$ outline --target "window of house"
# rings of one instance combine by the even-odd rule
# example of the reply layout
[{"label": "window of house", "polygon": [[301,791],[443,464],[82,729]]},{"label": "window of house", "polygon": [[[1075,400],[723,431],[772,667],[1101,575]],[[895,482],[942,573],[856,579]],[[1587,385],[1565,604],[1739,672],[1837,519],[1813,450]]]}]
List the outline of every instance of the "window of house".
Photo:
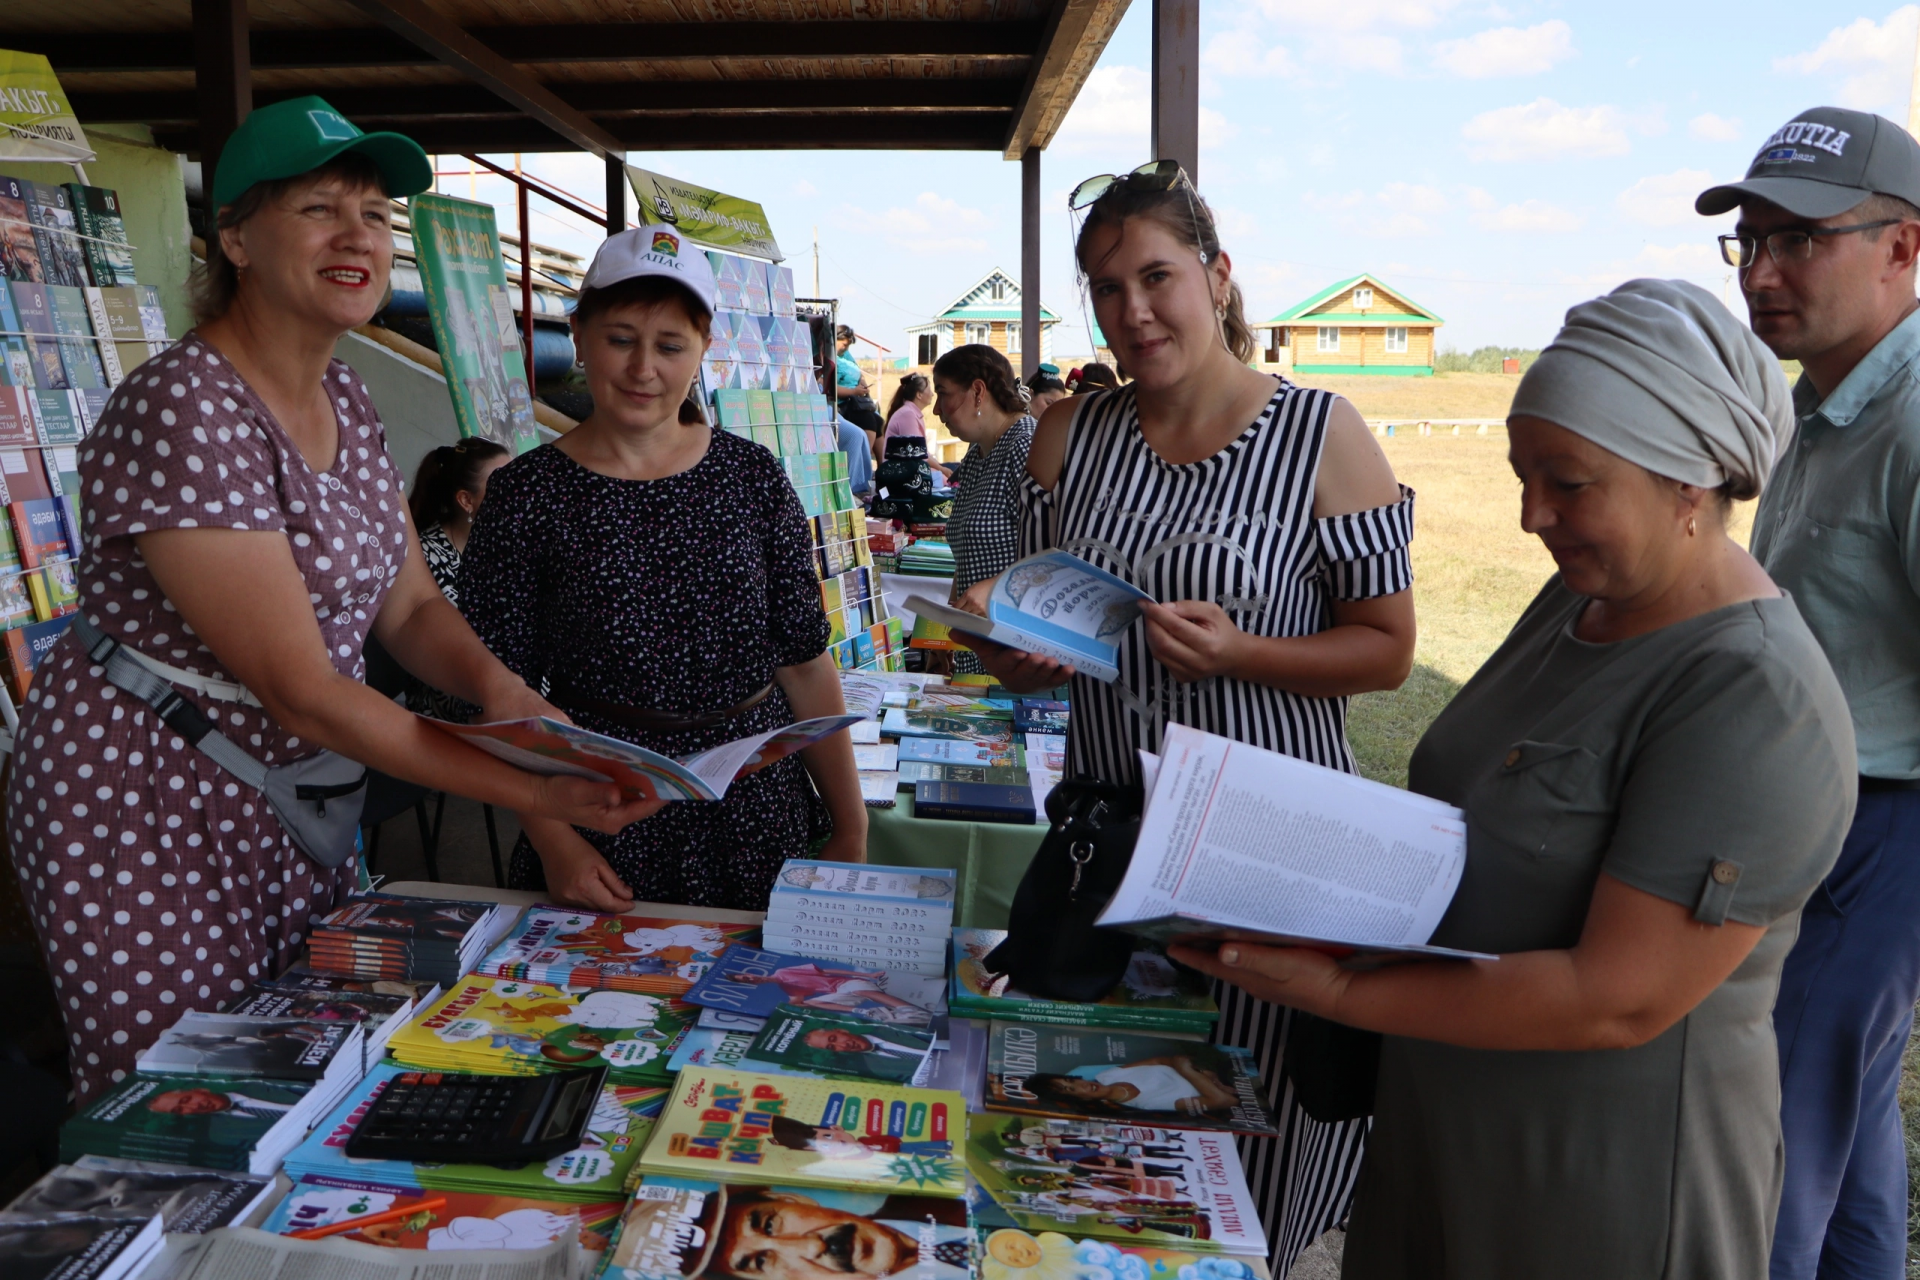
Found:
[{"label": "window of house", "polygon": [[1317,328],[1317,352],[1338,352],[1340,348],[1340,340],[1341,332],[1338,327],[1324,326]]},{"label": "window of house", "polygon": [[1389,353],[1406,353],[1408,349],[1408,329],[1404,327],[1388,327],[1385,331],[1385,350]]},{"label": "window of house", "polygon": [[1006,293],[1006,280],[997,277],[990,282],[990,294],[993,301],[1001,301],[1005,299]]},{"label": "window of house", "polygon": [[1007,339],[1006,351],[1010,354],[1018,354],[1021,350],[1021,324],[1017,322],[1009,322],[1006,327]]},{"label": "window of house", "polygon": [[1364,310],[1372,307],[1374,299],[1374,290],[1369,287],[1355,289],[1353,297],[1353,305],[1356,310]]},{"label": "window of house", "polygon": [[971,344],[989,344],[991,326],[986,323],[969,323],[966,327],[966,334],[967,342]]},{"label": "window of house", "polygon": [[940,356],[938,334],[923,334],[918,336],[918,356],[917,363],[921,365],[930,365],[936,362]]}]

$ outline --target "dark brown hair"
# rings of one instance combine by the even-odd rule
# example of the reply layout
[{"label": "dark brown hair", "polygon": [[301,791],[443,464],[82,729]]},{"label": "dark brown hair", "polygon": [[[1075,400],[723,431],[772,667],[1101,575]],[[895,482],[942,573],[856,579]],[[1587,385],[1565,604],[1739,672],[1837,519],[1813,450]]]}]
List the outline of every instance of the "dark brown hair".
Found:
[{"label": "dark brown hair", "polygon": [[969,389],[977,381],[984,383],[989,395],[999,408],[1008,413],[1023,413],[1030,397],[1019,381],[1005,356],[990,346],[975,343],[956,347],[939,358],[933,366],[933,375],[962,390]]},{"label": "dark brown hair", "polygon": [[903,376],[892,397],[885,416],[889,419],[904,405],[914,401],[929,385],[926,376],[916,372],[909,372]]},{"label": "dark brown hair", "polygon": [[1119,379],[1114,370],[1102,362],[1091,362],[1082,368],[1074,387],[1074,394],[1089,394],[1097,390],[1113,389],[1119,387]]},{"label": "dark brown hair", "polygon": [[620,281],[602,288],[587,288],[580,291],[571,319],[578,326],[583,326],[604,313],[631,306],[651,308],[669,302],[677,304],[692,324],[698,336],[710,336],[712,314],[686,286],[661,275],[643,275]]},{"label": "dark brown hair", "polygon": [[215,227],[205,239],[205,263],[195,270],[190,285],[190,298],[195,324],[205,324],[225,316],[239,291],[239,271],[225,253],[218,230],[237,227],[297,186],[335,178],[360,191],[371,189],[387,195],[385,180],[376,162],[360,151],[346,151],[313,170],[287,178],[261,181],[246,189],[233,203],[218,210]]},{"label": "dark brown hair", "polygon": [[478,437],[467,437],[453,445],[437,447],[426,454],[418,468],[408,501],[416,528],[423,531],[463,515],[456,499],[460,492],[474,493],[478,488],[482,470],[488,462],[510,456],[503,445]]},{"label": "dark brown hair", "polygon": [[[1083,276],[1090,275],[1099,264],[1087,262],[1090,238],[1095,229],[1110,227],[1118,231],[1131,219],[1142,219],[1161,226],[1181,244],[1197,252],[1209,270],[1221,250],[1214,218],[1207,203],[1183,181],[1170,189],[1152,190],[1135,183],[1117,182],[1089,208],[1075,245],[1076,259]],[[1243,298],[1237,284],[1229,280],[1226,296],[1218,301],[1224,304],[1222,322],[1227,348],[1243,363],[1251,360],[1256,350],[1256,340],[1245,318]]]}]

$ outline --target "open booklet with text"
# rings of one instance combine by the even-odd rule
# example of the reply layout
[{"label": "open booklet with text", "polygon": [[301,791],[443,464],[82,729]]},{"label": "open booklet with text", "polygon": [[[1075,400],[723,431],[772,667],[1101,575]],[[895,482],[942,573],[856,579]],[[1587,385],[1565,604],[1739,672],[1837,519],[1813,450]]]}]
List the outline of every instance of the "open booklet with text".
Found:
[{"label": "open booklet with text", "polygon": [[1464,813],[1443,802],[1176,724],[1167,729],[1159,758],[1142,755],[1148,799],[1129,871],[1098,922],[1166,942],[1240,937],[1356,955],[1494,958],[1478,953],[1427,945],[1457,890],[1467,855]]},{"label": "open booklet with text", "polygon": [[1021,560],[997,578],[987,597],[985,618],[915,594],[907,598],[906,607],[953,630],[1062,662],[1099,680],[1111,682],[1117,677],[1118,640],[1140,614],[1139,601],[1151,598],[1141,589],[1066,552],[1048,551]]}]

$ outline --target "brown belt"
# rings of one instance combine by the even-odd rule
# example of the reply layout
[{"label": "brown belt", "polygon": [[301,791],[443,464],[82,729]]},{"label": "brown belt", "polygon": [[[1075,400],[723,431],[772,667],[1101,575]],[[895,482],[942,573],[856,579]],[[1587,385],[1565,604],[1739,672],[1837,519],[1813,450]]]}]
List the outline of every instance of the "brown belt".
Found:
[{"label": "brown belt", "polygon": [[553,702],[570,712],[586,712],[633,728],[655,732],[685,731],[713,727],[742,714],[767,698],[774,688],[774,682],[770,682],[744,700],[719,711],[691,716],[682,716],[656,710],[609,702],[581,694],[570,686],[557,686],[550,691]]}]

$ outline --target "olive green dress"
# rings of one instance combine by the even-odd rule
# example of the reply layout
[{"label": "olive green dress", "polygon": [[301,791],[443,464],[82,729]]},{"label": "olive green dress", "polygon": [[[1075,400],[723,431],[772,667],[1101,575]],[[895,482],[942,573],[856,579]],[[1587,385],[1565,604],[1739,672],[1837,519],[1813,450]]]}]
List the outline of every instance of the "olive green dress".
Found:
[{"label": "olive green dress", "polygon": [[1682,905],[1710,926],[1729,920],[1768,930],[1738,969],[1682,1021],[1640,1048],[1583,1052],[1481,1051],[1388,1036],[1382,1058],[1374,1124],[1345,1252],[1345,1278],[1748,1280],[1765,1275],[1783,1168],[1776,1047],[1769,1016],[1801,906],[1837,859],[1858,786],[1850,717],[1837,681],[1790,598],[1732,605],[1640,637],[1605,645],[1576,640],[1571,629],[1587,603],[1554,577],[1423,739],[1410,762],[1410,788],[1460,806],[1468,813],[1468,860],[1457,895],[1432,941],[1499,953],[1568,948],[1577,943],[1599,873]]}]

